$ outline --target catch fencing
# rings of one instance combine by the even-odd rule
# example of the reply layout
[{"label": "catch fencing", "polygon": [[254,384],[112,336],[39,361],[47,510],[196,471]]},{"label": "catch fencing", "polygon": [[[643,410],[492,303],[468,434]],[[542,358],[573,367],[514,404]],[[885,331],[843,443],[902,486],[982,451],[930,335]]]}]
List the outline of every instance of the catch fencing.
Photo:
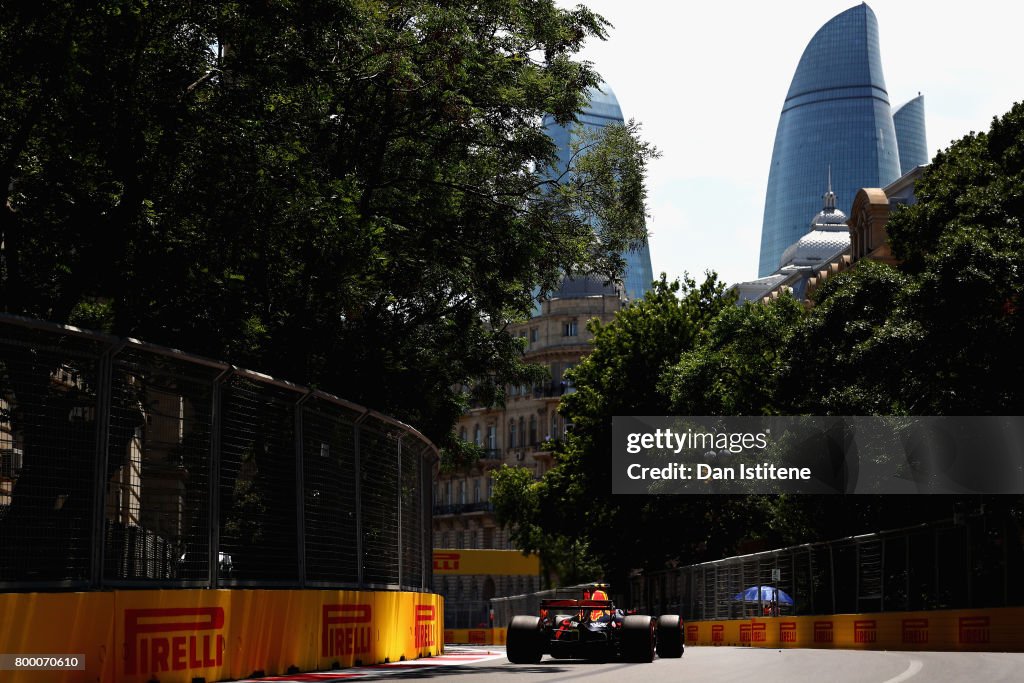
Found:
[{"label": "catch fencing", "polygon": [[412,427],[343,399],[236,367],[149,344],[11,316],[0,316],[0,591],[137,587],[141,588],[292,587],[431,590],[431,481],[438,457],[434,446]]},{"label": "catch fencing", "polygon": [[740,600],[740,593],[758,584],[780,589],[793,603],[780,599],[778,615],[841,614],[1000,607],[1024,605],[1024,590],[1018,578],[1024,574],[1024,533],[1013,520],[979,515],[959,515],[951,521],[763,552],[636,576],[631,582],[632,605],[644,606],[652,613],[676,613],[688,620],[738,619],[765,615],[767,599]]}]

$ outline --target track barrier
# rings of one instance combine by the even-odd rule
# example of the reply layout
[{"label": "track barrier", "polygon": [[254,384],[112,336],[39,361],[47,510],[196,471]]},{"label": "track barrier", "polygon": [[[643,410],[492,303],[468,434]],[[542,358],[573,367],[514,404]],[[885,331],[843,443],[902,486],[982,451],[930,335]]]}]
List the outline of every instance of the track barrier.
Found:
[{"label": "track barrier", "polygon": [[831,648],[842,649],[1024,652],[1024,608],[996,608],[992,609],[953,610],[756,618],[740,620],[693,621],[685,624],[687,645],[714,646],[724,645],[775,648]]},{"label": "track barrier", "polygon": [[7,683],[76,683],[93,682],[144,683],[155,679],[163,683],[191,683],[200,678],[210,681],[347,667],[405,660],[443,653],[443,597],[434,594],[400,591],[294,590],[143,590],[78,593],[38,593],[0,594],[0,652],[8,654],[84,655],[85,670],[49,671],[4,671],[1,677]]}]

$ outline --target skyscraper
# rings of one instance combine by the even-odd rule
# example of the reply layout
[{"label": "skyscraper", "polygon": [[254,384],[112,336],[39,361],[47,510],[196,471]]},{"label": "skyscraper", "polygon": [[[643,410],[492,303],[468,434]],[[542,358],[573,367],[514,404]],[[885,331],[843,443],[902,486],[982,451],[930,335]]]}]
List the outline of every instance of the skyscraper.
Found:
[{"label": "skyscraper", "polygon": [[929,162],[926,139],[924,109],[924,98],[921,94],[893,110],[893,116],[899,150],[901,174],[905,174],[917,166],[924,165]]},{"label": "skyscraper", "polygon": [[[781,254],[807,230],[806,217],[816,213],[822,178],[830,166],[838,209],[848,212],[857,190],[862,187],[883,187],[900,177],[900,158],[894,121],[882,71],[876,15],[865,3],[842,12],[820,28],[804,50],[791,83],[778,123],[767,189],[760,251],[759,276],[765,276],[778,268]],[[923,139],[923,115],[919,129]]]},{"label": "skyscraper", "polygon": [[[608,125],[624,123],[620,106],[611,88],[603,82],[600,89],[592,89],[589,93],[589,103],[577,116],[580,125],[588,132],[596,132]],[[623,254],[626,264],[623,280],[626,297],[631,301],[642,297],[650,288],[653,276],[649,247],[646,243],[637,249],[628,251]],[[571,129],[555,123],[553,117],[547,116],[544,120],[545,129],[558,147],[558,166],[556,170],[560,173],[565,171],[571,158],[572,133]],[[577,296],[592,294],[596,291],[594,282],[586,286],[579,282],[573,283],[567,282],[555,296],[572,296],[577,292]]]}]

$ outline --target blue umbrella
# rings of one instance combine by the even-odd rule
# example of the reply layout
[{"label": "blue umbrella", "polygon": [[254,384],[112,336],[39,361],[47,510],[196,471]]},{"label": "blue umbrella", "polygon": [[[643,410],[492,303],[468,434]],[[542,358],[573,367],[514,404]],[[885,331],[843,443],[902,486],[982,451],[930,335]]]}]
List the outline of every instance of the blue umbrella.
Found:
[{"label": "blue umbrella", "polygon": [[779,604],[793,605],[793,600],[790,596],[780,589],[770,586],[752,586],[735,595],[733,599],[738,601],[751,602],[770,602],[776,598]]}]

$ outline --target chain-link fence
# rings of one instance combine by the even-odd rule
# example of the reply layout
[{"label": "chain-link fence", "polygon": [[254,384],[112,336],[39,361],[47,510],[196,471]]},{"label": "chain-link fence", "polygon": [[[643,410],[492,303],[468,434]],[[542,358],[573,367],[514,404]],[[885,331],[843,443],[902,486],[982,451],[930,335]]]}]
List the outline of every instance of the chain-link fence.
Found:
[{"label": "chain-link fence", "polygon": [[446,628],[468,629],[495,626],[507,626],[507,621],[499,620],[497,609],[491,615],[491,608],[513,598],[506,597],[510,595],[519,598],[540,589],[540,576],[479,575],[457,576],[434,575],[434,591],[445,596],[445,622]]},{"label": "chain-link fence", "polygon": [[1009,606],[1024,604],[1024,588],[1019,579],[1024,573],[1024,531],[1012,520],[979,514],[933,524],[751,554],[634,577],[630,586],[633,605],[643,605],[652,613],[676,613],[687,619],[735,619],[764,614],[772,589],[763,597],[741,599],[745,589],[759,585],[781,590],[778,607],[779,614],[832,614]]},{"label": "chain-link fence", "polygon": [[147,344],[9,316],[0,316],[0,591],[46,588],[264,586],[430,589],[431,480],[438,454],[432,444],[414,429],[395,420],[333,396],[220,363]]}]

